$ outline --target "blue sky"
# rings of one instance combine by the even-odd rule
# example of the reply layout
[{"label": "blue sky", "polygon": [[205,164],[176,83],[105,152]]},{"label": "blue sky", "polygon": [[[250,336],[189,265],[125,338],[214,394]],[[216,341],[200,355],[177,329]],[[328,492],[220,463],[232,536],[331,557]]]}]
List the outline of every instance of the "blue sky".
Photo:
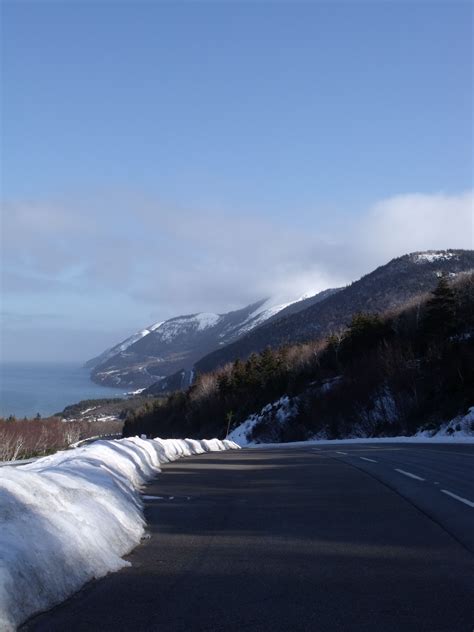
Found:
[{"label": "blue sky", "polygon": [[[289,294],[352,280],[393,256],[412,250],[433,247],[472,247],[472,117],[472,4],[455,2],[301,2],[97,2],[4,2],[2,6],[2,155],[4,356],[9,359],[82,359],[152,321],[185,312],[231,309],[268,293]],[[64,341],[51,353],[50,340]],[[400,232],[389,230],[396,216]]]}]

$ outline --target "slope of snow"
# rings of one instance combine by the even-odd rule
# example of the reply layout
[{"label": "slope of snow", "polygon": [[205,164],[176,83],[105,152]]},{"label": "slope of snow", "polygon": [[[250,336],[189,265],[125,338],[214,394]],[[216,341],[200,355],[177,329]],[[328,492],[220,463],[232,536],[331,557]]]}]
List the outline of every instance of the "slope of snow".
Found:
[{"label": "slope of snow", "polygon": [[281,311],[285,308],[292,304],[292,302],[278,304],[276,305],[272,305],[270,300],[250,315],[239,328],[239,335],[246,333],[255,327],[267,320]]},{"label": "slope of snow", "polygon": [[173,339],[182,334],[193,331],[201,331],[216,326],[221,318],[218,314],[210,313],[199,313],[188,316],[179,317],[165,321],[157,331],[157,335],[165,342],[172,342]]},{"label": "slope of snow", "polygon": [[130,565],[122,558],[136,546],[144,535],[145,523],[139,491],[148,480],[160,471],[160,465],[187,455],[237,448],[237,444],[227,441],[167,440],[130,438],[116,441],[101,441],[75,450],[57,453],[20,467],[3,467],[0,479],[0,631],[10,632],[35,613],[47,609],[68,597],[88,581]]},{"label": "slope of snow", "polygon": [[235,333],[239,336],[243,335],[277,314],[287,307],[308,298],[314,296],[317,292],[311,293],[309,292],[304,295],[294,300],[290,300],[289,302],[280,302],[272,298],[267,300],[246,318],[244,322],[235,328]]},{"label": "slope of snow", "polygon": [[136,342],[150,333],[150,329],[145,329],[138,332],[127,339],[118,346],[116,352],[123,351]]},{"label": "slope of snow", "polygon": [[[170,344],[179,336],[207,330],[222,324],[222,320],[226,318],[227,314],[221,314],[202,312],[185,316],[181,316],[164,321],[157,322],[134,334],[122,342],[108,349],[95,359],[94,365],[98,367],[118,354],[122,354],[135,343],[153,332],[160,341]],[[221,339],[238,337],[250,331],[290,305],[297,303],[315,294],[315,292],[305,294],[305,295],[289,302],[284,302],[274,297],[267,300],[239,323],[230,324],[218,335]],[[99,371],[96,375],[107,376],[107,372]],[[118,374],[124,369],[117,369]],[[122,380],[118,379],[117,384]]]},{"label": "slope of snow", "polygon": [[151,332],[157,330],[160,326],[164,324],[165,321],[160,321],[154,324],[149,327],[148,328],[149,332]]},{"label": "slope of snow", "polygon": [[213,313],[199,313],[194,316],[194,319],[197,323],[197,329],[200,331],[204,330],[208,328],[213,327],[217,324],[220,319],[220,315]]},{"label": "slope of snow", "polygon": [[134,334],[123,341],[117,345],[108,349],[101,354],[98,358],[97,365],[105,362],[114,356],[127,350],[128,348],[141,339],[157,329],[163,324],[163,321],[154,324]]}]

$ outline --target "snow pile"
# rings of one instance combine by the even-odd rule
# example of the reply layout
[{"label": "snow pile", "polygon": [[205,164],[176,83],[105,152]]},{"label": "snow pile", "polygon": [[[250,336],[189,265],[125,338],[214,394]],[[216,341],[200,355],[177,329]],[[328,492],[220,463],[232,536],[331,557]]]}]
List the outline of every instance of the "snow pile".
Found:
[{"label": "snow pile", "polygon": [[[297,414],[297,403],[296,398],[292,399],[285,395],[278,400],[265,406],[258,414],[254,414],[249,417],[229,434],[227,438],[240,446],[254,445],[263,442],[278,442],[282,431],[287,423],[291,421]],[[259,439],[252,440],[252,435],[258,428]]]},{"label": "snow pile", "polygon": [[184,456],[239,447],[231,441],[207,440],[146,440],[137,438],[102,441],[71,451],[60,452],[20,467],[3,467],[0,479],[0,631],[11,631],[33,614],[45,610],[65,599],[88,581],[129,565],[122,557],[131,551],[144,536],[145,524],[139,491],[146,482],[160,471],[160,465]]},{"label": "snow pile", "polygon": [[461,438],[474,439],[474,406],[469,408],[468,414],[457,416],[450,421],[441,425],[438,429],[424,429],[417,433],[417,437],[433,438],[438,439],[444,438],[445,439],[450,437],[454,439]]}]

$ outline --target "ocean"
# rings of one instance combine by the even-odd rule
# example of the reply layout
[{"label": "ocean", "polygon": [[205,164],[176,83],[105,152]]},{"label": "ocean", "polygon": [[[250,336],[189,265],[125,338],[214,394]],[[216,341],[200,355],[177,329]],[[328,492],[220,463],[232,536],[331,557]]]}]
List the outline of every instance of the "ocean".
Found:
[{"label": "ocean", "polygon": [[42,417],[62,411],[68,405],[73,404],[85,399],[92,399],[114,397],[123,397],[125,389],[105,387],[94,384],[89,377],[89,370],[75,363],[0,363],[0,416],[6,417],[13,415],[20,418],[35,416],[38,412]]}]

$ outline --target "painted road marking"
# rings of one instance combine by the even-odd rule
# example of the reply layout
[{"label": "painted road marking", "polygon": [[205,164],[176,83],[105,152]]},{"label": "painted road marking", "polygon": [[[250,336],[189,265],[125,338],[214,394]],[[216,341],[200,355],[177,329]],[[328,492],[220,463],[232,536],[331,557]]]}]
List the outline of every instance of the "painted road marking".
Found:
[{"label": "painted road marking", "polygon": [[416,475],[401,469],[395,468],[395,472],[396,471],[406,476],[417,480],[424,481],[425,481],[425,479]]},{"label": "painted road marking", "polygon": [[470,501],[469,500],[459,496],[447,490],[443,489],[440,490],[440,491],[467,505],[472,508],[474,508],[474,502]]},{"label": "painted road marking", "polygon": [[366,457],[359,457],[360,459],[371,462],[376,463],[377,463],[377,461]]},{"label": "painted road marking", "polygon": [[336,451],[337,454],[346,455],[348,454],[345,452],[340,451]]}]

